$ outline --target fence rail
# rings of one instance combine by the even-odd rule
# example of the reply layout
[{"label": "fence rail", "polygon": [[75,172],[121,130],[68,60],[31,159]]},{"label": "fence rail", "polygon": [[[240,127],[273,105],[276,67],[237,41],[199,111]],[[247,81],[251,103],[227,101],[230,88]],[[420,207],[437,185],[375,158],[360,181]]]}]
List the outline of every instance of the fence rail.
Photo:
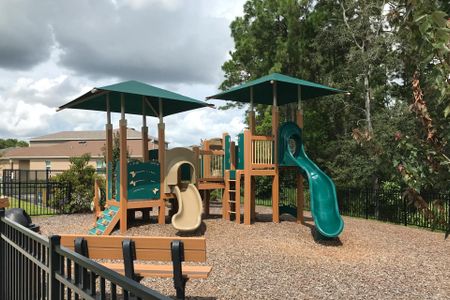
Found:
[{"label": "fence rail", "polygon": [[0,299],[48,299],[52,300],[63,299],[170,299],[155,291],[142,285],[68,249],[60,246],[60,236],[53,236],[48,239],[4,217],[4,210],[0,208],[0,275]]},{"label": "fence rail", "polygon": [[[422,198],[428,202],[426,209],[421,208],[414,203],[410,203],[403,195],[402,190],[390,189],[381,189],[377,190],[369,189],[341,188],[337,188],[337,194],[339,210],[342,215],[390,222],[407,226],[409,225],[439,230],[446,231],[450,231],[450,192],[426,191],[421,193]],[[296,206],[296,201],[297,189],[285,187],[280,187],[280,203],[292,207]],[[310,202],[309,191],[305,190],[305,209],[310,210]],[[271,206],[271,199],[256,199],[257,204]]]}]

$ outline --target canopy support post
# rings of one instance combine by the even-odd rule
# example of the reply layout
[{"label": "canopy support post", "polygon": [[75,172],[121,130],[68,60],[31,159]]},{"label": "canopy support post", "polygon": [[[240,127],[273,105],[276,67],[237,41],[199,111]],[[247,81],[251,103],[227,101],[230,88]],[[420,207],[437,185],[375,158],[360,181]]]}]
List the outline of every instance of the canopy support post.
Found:
[{"label": "canopy support post", "polygon": [[272,117],[272,129],[274,156],[273,163],[274,161],[274,175],[272,183],[272,219],[274,223],[279,223],[279,178],[278,155],[278,137],[279,109],[277,101],[277,82],[272,80],[273,92]]},{"label": "canopy support post", "polygon": [[163,107],[161,97],[159,100],[159,113],[158,136],[158,158],[160,165],[160,200],[158,222],[160,224],[165,224],[165,202],[164,198],[165,192],[165,181],[164,183],[165,175],[165,125],[163,121]]},{"label": "canopy support post", "polygon": [[120,231],[123,235],[127,230],[127,191],[128,185],[127,181],[128,177],[127,162],[127,121],[125,118],[125,100],[124,95],[125,94],[121,93],[121,109],[120,132]]},{"label": "canopy support post", "polygon": [[301,85],[298,85],[297,96],[298,96],[297,111],[297,115],[296,117],[297,121],[297,125],[302,129],[303,129],[303,111],[302,107],[301,90]]},{"label": "canopy support post", "polygon": [[107,201],[111,200],[112,196],[112,182],[113,178],[112,169],[113,171],[112,164],[112,160],[113,138],[113,127],[111,122],[111,118],[110,103],[109,94],[106,95],[107,118],[107,123],[105,127],[106,133],[106,143],[105,148],[106,146],[105,153],[106,159],[105,164],[106,170],[105,170],[107,180],[106,181],[106,197]]},{"label": "canopy support post", "polygon": [[252,135],[254,135],[256,131],[256,122],[254,108],[254,102],[253,87],[250,87],[250,109],[248,119],[249,117],[249,128]]},{"label": "canopy support post", "polygon": [[[306,223],[304,221],[304,184],[303,177],[299,170],[297,170],[297,200],[296,198],[297,206],[297,222],[302,224]],[[298,127],[302,129],[303,129],[303,116],[301,90],[301,85],[298,85],[297,96],[298,96],[297,111],[296,119]]]},{"label": "canopy support post", "polygon": [[143,162],[148,162],[149,158],[148,147],[149,140],[148,139],[148,129],[146,119],[146,107],[145,96],[143,96],[142,99],[142,111],[143,123],[141,132],[142,134],[142,156]]}]

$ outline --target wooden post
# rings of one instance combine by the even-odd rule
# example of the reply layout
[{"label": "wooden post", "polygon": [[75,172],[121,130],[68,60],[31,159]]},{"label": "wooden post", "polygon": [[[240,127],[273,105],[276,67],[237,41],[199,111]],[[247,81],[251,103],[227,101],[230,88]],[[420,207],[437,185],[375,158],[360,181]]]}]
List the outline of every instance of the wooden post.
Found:
[{"label": "wooden post", "polygon": [[251,217],[252,221],[255,221],[256,219],[256,179],[253,175],[251,178]]},{"label": "wooden post", "polygon": [[279,109],[277,103],[277,81],[272,82],[273,86],[273,94],[272,117],[272,131],[273,141],[274,157],[273,162],[274,160],[275,170],[274,168],[275,173],[273,178],[272,189],[272,218],[274,223],[279,223],[279,178],[278,155],[278,137],[279,115]]},{"label": "wooden post", "polygon": [[235,206],[236,216],[235,220],[237,224],[240,224],[241,222],[241,194],[240,189],[241,175],[241,171],[236,171],[235,184]]},{"label": "wooden post", "polygon": [[[206,178],[210,178],[211,176],[211,155],[204,155],[203,158],[203,177]],[[209,149],[210,151],[210,144],[208,140],[205,140],[203,143],[203,149],[208,151]]]},{"label": "wooden post", "polygon": [[251,200],[252,202],[251,193],[251,137],[251,133],[249,130],[245,130],[244,133],[244,225],[251,225],[251,211],[252,205]]},{"label": "wooden post", "polygon": [[[297,171],[297,222],[304,224],[304,190],[303,177],[299,171]],[[299,105],[299,109],[297,112],[297,123],[300,128],[303,129],[303,113],[300,109],[300,103]]]},{"label": "wooden post", "polygon": [[222,218],[226,220],[230,220],[229,214],[230,208],[230,202],[229,204],[230,196],[230,191],[229,193],[230,185],[230,180],[229,182],[230,176],[230,171],[225,171],[225,175],[224,180],[225,186],[224,193],[222,199]]},{"label": "wooden post", "polygon": [[[112,172],[112,164],[116,162],[111,161],[113,160],[113,129],[112,124],[106,124],[106,177],[106,197],[107,201],[111,200],[112,196],[111,192],[111,196],[109,192],[110,188],[112,192],[112,188],[113,183],[108,180],[109,175],[108,177],[109,172]],[[111,176],[112,180],[113,176]]]},{"label": "wooden post", "polygon": [[272,219],[274,223],[279,223],[279,170],[277,166],[275,170],[275,175],[273,176],[272,187]]},{"label": "wooden post", "polygon": [[96,222],[100,212],[99,197],[100,197],[99,192],[99,185],[97,180],[95,180],[94,183],[94,197],[93,201],[94,205],[94,222]]},{"label": "wooden post", "polygon": [[[109,193],[110,188],[112,192],[112,184],[114,183],[108,181],[109,175],[108,177],[109,172],[112,172],[112,163],[115,163],[111,160],[113,159],[112,155],[113,149],[113,127],[111,121],[111,115],[109,98],[109,94],[106,95],[107,117],[107,124],[105,125],[106,137],[106,146],[105,144],[106,150],[106,162],[105,160],[106,168],[106,187],[105,185],[106,193],[106,202],[110,200],[111,200],[112,196],[113,195]],[[112,180],[113,176],[111,176]]]},{"label": "wooden post", "polygon": [[210,215],[210,190],[204,190],[204,216],[207,217]]},{"label": "wooden post", "polygon": [[120,230],[123,235],[127,230],[127,191],[128,185],[127,181],[128,177],[127,162],[127,122],[125,118],[125,107],[124,96],[125,95],[121,94],[121,110],[120,131]]},{"label": "wooden post", "polygon": [[160,224],[165,224],[165,202],[164,198],[165,190],[164,184],[165,174],[165,125],[162,121],[162,116],[158,125],[158,156],[160,164],[160,200],[158,222]]}]

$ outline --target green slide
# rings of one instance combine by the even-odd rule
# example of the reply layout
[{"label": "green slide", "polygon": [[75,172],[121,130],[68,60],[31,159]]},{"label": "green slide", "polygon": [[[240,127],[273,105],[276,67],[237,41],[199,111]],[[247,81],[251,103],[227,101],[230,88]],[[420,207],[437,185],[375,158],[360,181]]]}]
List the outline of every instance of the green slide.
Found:
[{"label": "green slide", "polygon": [[311,210],[317,231],[322,235],[326,237],[337,237],[343,230],[344,224],[339,212],[335,187],[333,182],[313,161],[309,159],[304,150],[302,139],[302,131],[294,122],[287,122],[280,127],[279,134],[279,166],[298,166],[304,175],[308,178],[311,198]]}]

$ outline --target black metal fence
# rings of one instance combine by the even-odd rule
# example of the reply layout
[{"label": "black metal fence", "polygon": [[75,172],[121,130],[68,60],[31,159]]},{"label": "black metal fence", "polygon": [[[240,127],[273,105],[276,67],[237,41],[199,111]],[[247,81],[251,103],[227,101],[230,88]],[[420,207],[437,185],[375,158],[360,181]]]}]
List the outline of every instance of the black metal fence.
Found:
[{"label": "black metal fence", "polygon": [[[420,206],[404,197],[402,190],[390,189],[378,189],[336,188],[339,210],[342,215],[390,222],[407,226],[409,225],[439,230],[450,231],[450,192],[426,191],[419,194],[427,203],[426,207]],[[280,203],[284,205],[294,207],[296,203],[297,189],[290,187],[280,186]],[[272,206],[271,199],[256,199],[258,205]],[[305,190],[305,209],[310,210],[310,202],[309,191]]]},{"label": "black metal fence", "polygon": [[389,189],[380,189],[376,190],[368,189],[337,189],[337,193],[340,212],[344,215],[372,219],[400,224],[407,226],[409,225],[446,231],[450,230],[450,192],[425,191],[420,195],[427,203],[425,207],[413,201],[410,202],[407,197],[403,197],[403,192],[399,190]]},{"label": "black metal fence", "polygon": [[11,208],[15,207],[22,208],[30,215],[48,215],[66,213],[65,209],[68,207],[65,205],[69,202],[71,191],[71,187],[70,183],[58,182],[24,182],[19,181],[15,182],[4,182],[0,183],[0,194],[9,198]]},{"label": "black metal fence", "polygon": [[0,208],[0,299],[48,299],[52,300],[61,299],[170,299],[155,291],[142,285],[66,248],[60,246],[60,236],[53,236],[48,239],[4,217],[4,210]]},{"label": "black metal fence", "polygon": [[37,182],[39,183],[52,181],[53,177],[65,171],[63,170],[53,170],[49,169],[43,170],[36,170],[8,169],[4,169],[2,172],[2,182],[8,183],[9,182]]}]

